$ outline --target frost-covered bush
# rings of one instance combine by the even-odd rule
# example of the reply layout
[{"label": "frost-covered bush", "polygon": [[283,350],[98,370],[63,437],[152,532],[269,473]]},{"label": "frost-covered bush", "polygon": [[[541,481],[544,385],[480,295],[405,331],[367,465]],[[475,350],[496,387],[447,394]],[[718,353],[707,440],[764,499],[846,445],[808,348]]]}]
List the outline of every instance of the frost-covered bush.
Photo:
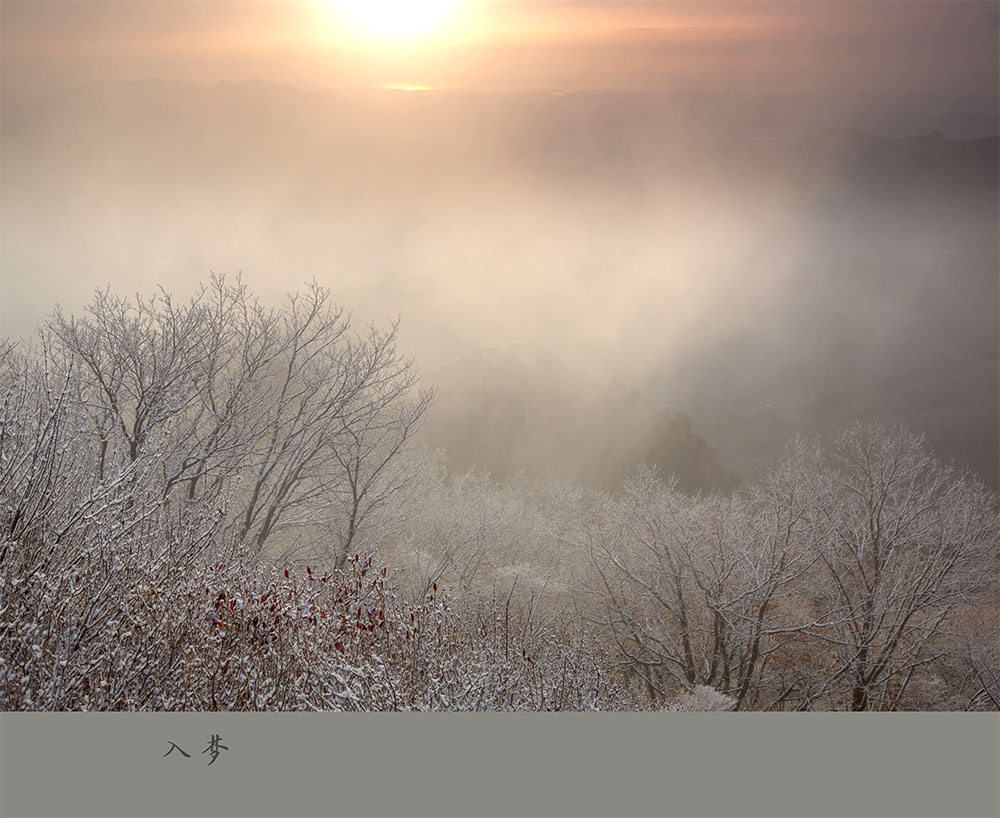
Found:
[{"label": "frost-covered bush", "polygon": [[599,650],[584,639],[533,631],[517,618],[492,606],[458,611],[432,593],[416,604],[400,599],[387,584],[388,570],[356,557],[342,570],[291,572],[256,563],[238,567],[205,561],[185,567],[154,559],[136,559],[117,542],[114,548],[91,547],[76,565],[51,563],[28,573],[27,548],[11,550],[0,605],[4,637],[0,654],[0,705],[7,710],[387,710],[410,709],[493,710],[595,709],[621,706],[621,691],[604,673]]},{"label": "frost-covered bush", "polygon": [[669,710],[675,712],[729,711],[735,709],[736,701],[733,697],[724,694],[711,687],[704,685],[698,685],[690,690],[680,693],[669,706]]},{"label": "frost-covered bush", "polygon": [[419,488],[405,503],[397,505],[391,536],[384,538],[380,552],[406,571],[401,581],[419,597],[434,583],[457,589],[464,595],[488,593],[495,588],[513,589],[516,603],[528,605],[531,589],[541,579],[546,587],[546,601],[553,600],[567,589],[559,571],[565,533],[574,523],[584,492],[572,483],[535,479],[522,474],[500,481],[480,469],[448,474],[442,452],[435,462],[429,452],[430,467],[422,473]]}]

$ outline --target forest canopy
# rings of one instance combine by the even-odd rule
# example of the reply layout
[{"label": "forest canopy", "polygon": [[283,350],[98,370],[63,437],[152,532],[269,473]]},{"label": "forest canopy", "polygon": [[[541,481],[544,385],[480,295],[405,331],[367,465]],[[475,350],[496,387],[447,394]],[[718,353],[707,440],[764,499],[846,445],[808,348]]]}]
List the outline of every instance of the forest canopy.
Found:
[{"label": "forest canopy", "polygon": [[458,468],[418,436],[434,398],[397,345],[398,325],[359,327],[314,283],[275,307],[264,304],[240,281],[217,276],[185,302],[163,291],[150,298],[100,291],[80,316],[54,309],[31,341],[0,346],[0,701],[6,710],[231,710],[560,709],[791,710],[1000,709],[998,495],[970,474],[939,461],[919,436],[901,427],[854,424],[832,439],[798,439],[757,479],[716,491],[682,492],[676,477],[642,461],[623,465],[619,484],[604,488],[561,476],[495,475],[465,463]]}]

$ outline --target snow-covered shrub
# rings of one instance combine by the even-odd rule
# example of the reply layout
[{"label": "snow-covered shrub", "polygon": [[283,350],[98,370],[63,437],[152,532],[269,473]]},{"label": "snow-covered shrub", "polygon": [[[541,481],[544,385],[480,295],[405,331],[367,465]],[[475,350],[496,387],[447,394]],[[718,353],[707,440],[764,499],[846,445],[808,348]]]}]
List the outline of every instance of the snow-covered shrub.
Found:
[{"label": "snow-covered shrub", "polygon": [[433,592],[417,604],[399,598],[387,583],[388,570],[355,556],[343,570],[291,572],[256,563],[237,567],[207,560],[183,566],[154,558],[137,559],[119,542],[112,548],[97,546],[81,555],[78,566],[62,564],[26,573],[25,549],[11,552],[2,602],[3,645],[0,649],[0,706],[9,710],[424,710],[587,709],[620,707],[621,693],[605,675],[598,648],[584,639],[533,631],[516,617],[489,605],[457,611]]},{"label": "snow-covered shrub", "polygon": [[708,711],[729,711],[735,709],[736,702],[734,698],[706,685],[697,685],[690,689],[679,694],[670,705],[668,709],[673,712]]}]

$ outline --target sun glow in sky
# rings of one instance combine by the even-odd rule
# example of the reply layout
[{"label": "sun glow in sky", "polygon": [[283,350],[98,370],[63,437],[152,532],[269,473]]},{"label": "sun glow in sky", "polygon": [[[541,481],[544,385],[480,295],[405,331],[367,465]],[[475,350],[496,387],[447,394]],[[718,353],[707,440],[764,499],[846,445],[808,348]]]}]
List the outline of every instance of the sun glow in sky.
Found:
[{"label": "sun glow in sky", "polygon": [[1,57],[5,99],[48,93],[94,80],[155,78],[204,84],[261,80],[309,88],[366,88],[392,86],[487,90],[598,90],[736,92],[888,91],[893,93],[953,90],[994,93],[998,18],[997,3],[909,2],[846,3],[841,0],[797,2],[719,2],[648,0],[213,0],[118,2],[103,0],[2,1]]},{"label": "sun glow in sky", "polygon": [[451,22],[462,0],[330,0],[334,7],[358,33],[383,39],[408,40],[425,36],[439,31]]}]

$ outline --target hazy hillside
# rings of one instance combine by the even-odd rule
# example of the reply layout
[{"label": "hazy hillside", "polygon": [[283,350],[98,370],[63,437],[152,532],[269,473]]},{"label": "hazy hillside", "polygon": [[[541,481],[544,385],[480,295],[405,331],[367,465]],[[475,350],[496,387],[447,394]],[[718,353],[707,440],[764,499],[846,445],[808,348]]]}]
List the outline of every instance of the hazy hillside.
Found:
[{"label": "hazy hillside", "polygon": [[692,431],[692,418],[661,409],[637,389],[568,371],[552,361],[528,360],[514,352],[493,351],[476,354],[427,375],[438,391],[425,433],[428,443],[446,450],[451,467],[458,470],[471,467],[485,468],[500,479],[521,471],[546,477],[574,477],[594,486],[617,489],[625,472],[640,463],[658,466],[664,478],[675,476],[682,491],[730,490],[737,480],[720,465],[718,451]]}]

